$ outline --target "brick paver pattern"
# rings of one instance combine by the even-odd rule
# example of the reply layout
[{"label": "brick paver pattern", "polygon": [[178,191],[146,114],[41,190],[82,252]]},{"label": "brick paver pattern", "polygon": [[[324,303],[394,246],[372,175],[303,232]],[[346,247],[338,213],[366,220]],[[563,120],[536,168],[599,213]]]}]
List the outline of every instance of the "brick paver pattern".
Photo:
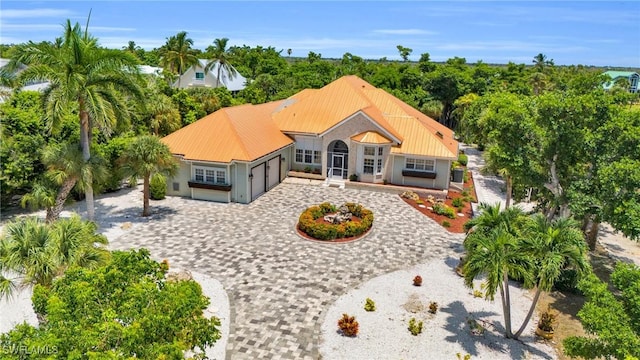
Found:
[{"label": "brick paver pattern", "polygon": [[[154,220],[139,225],[110,243],[112,249],[148,248],[155,260],[168,259],[172,267],[194,270],[222,281],[231,304],[231,323],[226,355],[227,359],[317,359],[321,325],[326,308],[340,296],[361,283],[374,277],[436,258],[459,257],[463,237],[449,232],[402,201],[398,195],[371,191],[282,183],[249,205],[216,203],[170,197],[163,208],[156,206]],[[372,231],[365,239],[341,244],[318,243],[302,239],[294,232],[298,217],[305,207],[325,201],[339,205],[345,202],[357,202],[372,210],[375,218]]]}]

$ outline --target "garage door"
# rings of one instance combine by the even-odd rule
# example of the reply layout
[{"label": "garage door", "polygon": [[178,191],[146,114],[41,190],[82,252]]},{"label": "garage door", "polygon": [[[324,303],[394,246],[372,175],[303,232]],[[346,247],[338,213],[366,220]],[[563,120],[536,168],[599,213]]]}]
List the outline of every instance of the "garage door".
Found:
[{"label": "garage door", "polygon": [[268,169],[268,184],[267,191],[279,184],[280,180],[280,155],[268,161],[267,169]]},{"label": "garage door", "polygon": [[265,180],[266,176],[265,167],[265,163],[263,163],[251,169],[252,178],[251,185],[251,197],[252,201],[254,200],[265,192]]}]

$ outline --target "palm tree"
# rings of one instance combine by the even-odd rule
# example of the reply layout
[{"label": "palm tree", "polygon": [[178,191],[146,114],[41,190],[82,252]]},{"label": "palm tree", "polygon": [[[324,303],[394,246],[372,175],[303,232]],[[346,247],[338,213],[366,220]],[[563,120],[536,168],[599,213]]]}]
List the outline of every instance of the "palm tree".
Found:
[{"label": "palm tree", "polygon": [[145,135],[137,138],[132,142],[120,160],[125,174],[134,178],[143,178],[143,211],[142,216],[149,216],[149,186],[151,175],[158,173],[169,176],[173,176],[178,171],[178,164],[167,145],[163,144],[158,137],[151,135]]},{"label": "palm tree", "polygon": [[561,275],[563,270],[571,269],[575,270],[579,277],[587,273],[590,268],[587,256],[588,251],[578,224],[574,220],[567,218],[560,218],[550,221],[542,214],[537,214],[529,224],[525,231],[527,234],[523,239],[521,246],[522,251],[528,255],[534,262],[533,267],[536,286],[536,292],[529,311],[520,329],[515,333],[514,338],[519,337],[528,323],[536,306],[537,302],[542,291],[550,291]]},{"label": "palm tree", "polygon": [[59,216],[71,190],[77,185],[80,190],[86,189],[90,185],[90,181],[100,182],[108,177],[108,172],[106,163],[101,157],[97,156],[90,157],[89,161],[85,161],[83,157],[82,151],[77,144],[67,142],[62,144],[51,144],[44,149],[42,155],[42,161],[47,167],[47,171],[46,176],[56,184],[60,186],[53,205],[47,207],[46,222],[49,223],[57,220]]},{"label": "palm tree", "polygon": [[213,59],[206,64],[205,69],[205,73],[214,67],[216,63],[218,64],[217,73],[216,83],[215,87],[219,87],[220,80],[222,69],[227,73],[230,80],[237,76],[237,72],[229,62],[228,57],[228,53],[227,46],[228,38],[223,38],[221,39],[215,39],[213,45],[208,47],[207,51],[212,53]]},{"label": "palm tree", "polygon": [[[0,272],[17,274],[20,286],[39,284],[45,286],[50,286],[54,278],[63,274],[66,268],[73,266],[78,266],[92,268],[105,264],[109,257],[109,251],[103,246],[107,244],[107,238],[96,233],[97,227],[94,223],[81,220],[78,215],[69,218],[61,219],[54,223],[46,224],[34,217],[22,218],[7,224],[4,235],[0,240]],[[17,286],[15,282],[0,275],[0,295],[8,297]]]},{"label": "palm tree", "polygon": [[[48,80],[50,85],[43,94],[47,119],[51,128],[58,128],[63,117],[70,111],[74,111],[78,114],[80,130],[80,142],[84,161],[88,162],[91,157],[90,149],[92,128],[97,127],[108,136],[116,121],[127,119],[129,116],[123,95],[134,95],[141,100],[143,94],[137,81],[138,77],[137,60],[133,55],[117,50],[99,48],[96,38],[92,37],[86,29],[82,31],[79,24],[72,25],[67,19],[62,42],[57,45],[30,42],[16,47],[15,55],[7,66],[16,70],[21,63],[28,67],[18,75],[17,82],[19,86],[33,80]],[[89,175],[85,190],[88,219],[94,219],[93,190],[92,181]]]},{"label": "palm tree", "polygon": [[178,75],[178,87],[180,87],[180,76],[190,67],[198,62],[195,50],[192,48],[193,44],[193,40],[187,37],[187,32],[183,31],[176,35],[168,38],[166,44],[160,49],[161,57],[160,62],[162,66],[170,71],[170,72]]},{"label": "palm tree", "polygon": [[530,259],[518,248],[522,230],[526,224],[527,218],[519,207],[511,207],[501,211],[499,203],[492,205],[484,203],[480,206],[480,215],[466,223],[467,235],[463,243],[466,252],[464,257],[462,270],[466,286],[473,286],[473,280],[482,275],[486,275],[485,297],[492,300],[499,289],[505,321],[506,337],[512,337],[510,309],[510,298],[508,281],[509,277],[522,279],[527,285],[533,282],[530,270]]},{"label": "palm tree", "polygon": [[466,261],[463,269],[466,286],[473,287],[473,280],[485,274],[485,298],[494,300],[495,294],[499,289],[505,323],[505,337],[510,338],[518,338],[512,334],[510,306],[509,277],[521,278],[528,286],[532,281],[530,258],[519,249],[517,237],[510,233],[504,225],[500,225],[489,232],[474,232],[465,239],[464,245],[466,252]]}]

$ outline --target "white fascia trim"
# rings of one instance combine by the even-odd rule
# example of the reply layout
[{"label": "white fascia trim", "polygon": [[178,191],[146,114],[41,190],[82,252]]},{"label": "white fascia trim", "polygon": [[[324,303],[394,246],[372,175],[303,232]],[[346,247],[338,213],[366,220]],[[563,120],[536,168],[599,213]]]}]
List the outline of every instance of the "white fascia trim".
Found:
[{"label": "white fascia trim", "polygon": [[382,127],[365,113],[361,110],[358,111],[321,133],[319,135],[321,138],[336,128],[340,126],[349,121],[355,117],[360,114],[364,116],[368,120],[377,128],[388,137],[397,144],[401,144],[402,142],[392,134]]}]

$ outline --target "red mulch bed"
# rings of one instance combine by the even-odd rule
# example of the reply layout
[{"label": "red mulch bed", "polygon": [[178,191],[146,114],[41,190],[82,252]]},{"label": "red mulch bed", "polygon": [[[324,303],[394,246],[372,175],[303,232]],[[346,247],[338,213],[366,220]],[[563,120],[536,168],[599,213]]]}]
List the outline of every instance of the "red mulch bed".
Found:
[{"label": "red mulch bed", "polygon": [[[431,210],[426,208],[433,206],[427,200],[425,195],[418,192],[419,197],[424,203],[424,207],[419,207],[416,201],[404,198],[402,198],[404,201],[425,215],[437,222],[438,224],[442,225],[443,221],[448,221],[451,225],[444,228],[453,233],[464,233],[463,225],[472,217],[471,203],[466,202],[461,213],[465,216],[458,216],[454,219],[451,219],[446,216],[436,214]],[[477,198],[471,172],[468,172],[468,181],[464,183],[464,189],[469,189],[470,195],[474,200],[474,202],[477,202]],[[452,204],[453,199],[463,197],[460,192],[449,190],[444,203],[449,207],[454,208]]]}]

